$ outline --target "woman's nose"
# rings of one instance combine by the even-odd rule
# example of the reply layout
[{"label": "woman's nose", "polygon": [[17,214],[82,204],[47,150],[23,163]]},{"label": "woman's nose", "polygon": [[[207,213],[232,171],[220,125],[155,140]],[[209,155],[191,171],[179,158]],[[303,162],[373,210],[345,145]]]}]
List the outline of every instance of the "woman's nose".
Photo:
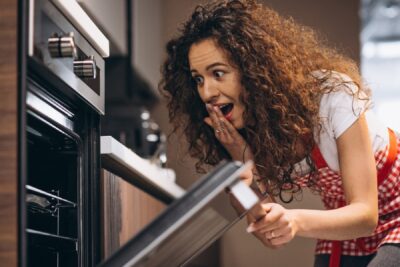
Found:
[{"label": "woman's nose", "polygon": [[219,91],[217,87],[212,81],[206,80],[205,80],[201,89],[202,89],[200,95],[201,93],[204,102],[210,102],[217,97],[218,97],[220,92]]}]

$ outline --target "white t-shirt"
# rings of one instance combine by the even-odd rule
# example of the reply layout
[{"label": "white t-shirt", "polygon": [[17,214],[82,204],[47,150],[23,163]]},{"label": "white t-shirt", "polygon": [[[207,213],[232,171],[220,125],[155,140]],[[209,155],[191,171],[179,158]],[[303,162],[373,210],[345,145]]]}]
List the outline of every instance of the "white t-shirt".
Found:
[{"label": "white t-shirt", "polygon": [[[366,100],[359,99],[350,94],[358,89],[355,84],[351,82],[351,78],[344,74],[334,72],[330,78],[325,82],[326,86],[336,85],[335,89],[331,92],[324,94],[321,98],[319,113],[322,126],[321,130],[315,129],[314,139],[320,150],[323,157],[330,168],[335,171],[340,171],[337,151],[336,140],[339,137],[365,112],[366,119],[374,153],[385,148],[389,141],[388,131],[386,126],[380,122],[372,111],[367,109],[371,102]],[[309,172],[309,167],[304,160],[295,165],[295,175],[303,175]],[[347,84],[341,84],[344,80]]]}]

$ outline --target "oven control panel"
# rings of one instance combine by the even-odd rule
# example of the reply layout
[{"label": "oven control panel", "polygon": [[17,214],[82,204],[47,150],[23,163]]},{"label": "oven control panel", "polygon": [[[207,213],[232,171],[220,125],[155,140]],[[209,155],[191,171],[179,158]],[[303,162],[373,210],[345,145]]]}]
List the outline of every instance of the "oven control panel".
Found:
[{"label": "oven control panel", "polygon": [[66,1],[62,0],[30,0],[29,35],[29,58],[37,63],[41,65],[54,74],[72,90],[94,108],[99,114],[105,114],[104,100],[105,88],[105,70],[104,57],[109,56],[109,45],[108,41],[75,0],[70,0]]}]

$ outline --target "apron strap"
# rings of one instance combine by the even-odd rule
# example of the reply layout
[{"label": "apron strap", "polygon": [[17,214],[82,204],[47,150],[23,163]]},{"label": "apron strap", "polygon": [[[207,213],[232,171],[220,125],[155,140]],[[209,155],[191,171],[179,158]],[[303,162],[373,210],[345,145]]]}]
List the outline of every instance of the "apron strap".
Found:
[{"label": "apron strap", "polygon": [[319,169],[323,168],[328,167],[328,166],[319,149],[317,145],[315,144],[311,152],[311,157],[315,164],[318,170]]},{"label": "apron strap", "polygon": [[334,240],[336,241],[332,241],[332,251],[330,256],[329,267],[338,267],[340,266],[340,262],[342,250],[342,242],[340,241]]},{"label": "apron strap", "polygon": [[391,170],[396,158],[397,154],[397,139],[395,134],[393,130],[389,129],[389,150],[387,159],[384,165],[378,174],[378,186],[385,180]]}]

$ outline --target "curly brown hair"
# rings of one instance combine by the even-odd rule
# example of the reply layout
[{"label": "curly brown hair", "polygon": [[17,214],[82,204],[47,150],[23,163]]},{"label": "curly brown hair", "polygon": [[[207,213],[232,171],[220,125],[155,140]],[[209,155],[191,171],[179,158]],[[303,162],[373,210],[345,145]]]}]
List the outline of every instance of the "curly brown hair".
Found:
[{"label": "curly brown hair", "polygon": [[[290,176],[293,169],[293,164],[299,161],[299,156],[295,152],[295,147],[299,142],[304,146],[309,164],[313,165],[309,155],[314,144],[312,131],[321,125],[318,116],[320,97],[327,91],[334,90],[333,86],[322,86],[334,71],[347,74],[360,90],[367,91],[361,85],[361,80],[357,66],[353,61],[343,56],[334,49],[329,48],[313,30],[295,23],[292,18],[284,18],[269,8],[253,1],[221,1],[197,6],[189,19],[180,30],[179,35],[167,43],[167,58],[162,69],[163,77],[159,86],[161,93],[167,97],[170,120],[174,126],[174,132],[184,124],[183,130],[189,143],[189,154],[198,159],[196,166],[197,171],[202,172],[204,164],[214,165],[230,156],[216,138],[213,131],[203,120],[208,115],[204,104],[200,98],[190,72],[188,53],[192,45],[208,38],[214,39],[221,48],[226,51],[233,65],[238,68],[244,90],[241,96],[245,109],[243,116],[246,125],[239,131],[247,142],[254,155],[254,159],[261,179],[268,183],[270,193],[281,196],[282,191],[297,191],[299,188]],[[320,70],[318,77],[311,75],[315,70]]]}]

